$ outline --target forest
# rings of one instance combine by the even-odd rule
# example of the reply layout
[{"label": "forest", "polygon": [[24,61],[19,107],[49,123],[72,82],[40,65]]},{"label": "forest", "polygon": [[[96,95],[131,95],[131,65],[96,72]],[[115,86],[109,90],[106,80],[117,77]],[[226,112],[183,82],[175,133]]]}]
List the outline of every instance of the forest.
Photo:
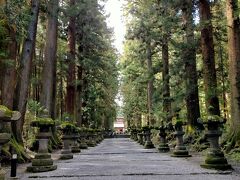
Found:
[{"label": "forest", "polygon": [[[1,123],[1,131],[11,133],[10,145],[14,147],[22,161],[29,159],[25,149],[34,149],[38,129],[31,127],[34,121],[46,118],[53,120],[54,125],[51,129],[52,133],[49,149],[60,148],[60,136],[57,127],[67,122],[81,130],[108,130],[113,128],[113,123],[118,115],[125,117],[129,130],[147,127],[156,128],[160,126],[162,121],[164,124],[175,123],[179,119],[186,123],[186,136],[197,140],[204,128],[203,123],[210,119],[227,121],[223,127],[223,136],[220,143],[227,153],[236,152],[239,158],[240,145],[240,38],[239,1],[233,0],[125,0],[123,11],[127,27],[124,44],[124,51],[121,55],[113,45],[114,37],[112,28],[107,26],[108,15],[104,9],[104,0],[0,0],[0,109],[6,116],[13,111],[17,111],[21,113],[19,120],[9,123]],[[117,95],[123,100],[121,107],[116,102]],[[1,150],[8,156],[9,147],[7,146]]]},{"label": "forest", "polygon": [[197,1],[187,0],[181,1],[175,0],[171,1],[157,0],[146,1],[136,0],[127,1],[124,9],[127,23],[127,30],[124,45],[124,52],[120,60],[121,74],[122,81],[120,87],[123,98],[123,105],[122,112],[127,120],[131,127],[137,128],[146,126],[159,127],[163,121],[166,125],[170,123],[175,123],[180,120],[188,125],[185,127],[186,135],[186,139],[191,139],[192,144],[197,143],[199,137],[204,127],[202,122],[206,122],[212,119],[215,121],[226,120],[223,130],[223,136],[221,140],[222,147],[228,152],[239,152],[240,127],[239,114],[239,63],[240,57],[239,40],[239,1],[231,0],[215,1],[201,0]]}]

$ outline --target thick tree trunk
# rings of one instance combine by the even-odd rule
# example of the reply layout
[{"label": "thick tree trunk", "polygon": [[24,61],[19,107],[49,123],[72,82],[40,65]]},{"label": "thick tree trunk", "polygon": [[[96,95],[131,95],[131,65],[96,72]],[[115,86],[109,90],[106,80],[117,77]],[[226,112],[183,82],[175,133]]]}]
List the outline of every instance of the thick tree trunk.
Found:
[{"label": "thick tree trunk", "polygon": [[[75,16],[70,16],[69,20],[68,31],[68,42],[69,56],[68,58],[69,62],[67,80],[67,84],[66,103],[66,112],[71,115],[73,116],[77,114],[76,112],[74,114],[75,108],[74,108],[75,106],[75,97],[76,92],[75,79],[76,79],[75,74],[76,70],[75,69],[75,58],[76,50],[75,46],[76,42],[76,31]],[[70,0],[70,7],[73,7],[75,4],[75,0]],[[75,120],[77,120],[78,117],[75,116]],[[77,111],[78,108],[76,106],[76,111]]]},{"label": "thick tree trunk", "polygon": [[57,30],[58,24],[57,26],[58,20],[58,0],[49,0],[48,5],[48,21],[47,26],[46,41],[45,50],[44,63],[42,77],[42,91],[40,99],[41,104],[48,110],[49,115],[53,118],[54,118],[55,104],[55,94],[54,90],[55,90],[54,86],[56,78],[56,66],[57,38]]},{"label": "thick tree trunk", "polygon": [[32,18],[28,26],[28,34],[23,46],[22,55],[20,65],[20,72],[19,79],[17,87],[17,105],[16,109],[21,112],[22,116],[21,117],[17,122],[12,124],[12,128],[14,135],[18,142],[22,143],[22,136],[24,120],[28,95],[28,90],[30,79],[31,69],[32,57],[34,49],[36,37],[37,28],[38,16],[39,12],[40,0],[32,0],[31,5],[31,14]]},{"label": "thick tree trunk", "polygon": [[3,77],[3,83],[4,83],[2,87],[2,104],[6,106],[10,109],[14,108],[13,107],[13,103],[14,93],[16,82],[16,66],[17,50],[16,33],[13,28],[9,28],[9,42],[7,52],[7,60],[10,62],[6,65],[5,65]]},{"label": "thick tree trunk", "polygon": [[197,127],[203,130],[203,126],[202,126],[197,123],[197,120],[200,116],[199,98],[198,91],[198,80],[197,76],[196,59],[196,48],[194,35],[193,20],[193,5],[192,0],[185,0],[185,2],[182,8],[183,16],[182,15],[183,21],[183,23],[185,31],[184,44],[182,52],[183,56],[183,61],[185,65],[185,77],[186,91],[185,89],[186,94],[185,101],[186,99],[187,117],[188,125],[191,127]]},{"label": "thick tree trunk", "polygon": [[234,137],[238,135],[239,140],[240,124],[240,72],[240,25],[238,1],[236,0],[227,0],[227,13],[228,41],[229,63],[229,75],[230,79],[231,95],[231,126],[232,132],[234,133]]},{"label": "thick tree trunk", "polygon": [[218,101],[216,73],[215,65],[214,52],[213,37],[211,19],[210,5],[208,0],[201,0],[199,1],[200,11],[200,21],[202,26],[201,33],[201,46],[203,61],[203,74],[205,93],[205,99],[206,106],[208,113],[214,114],[216,115],[220,115],[219,100]]},{"label": "thick tree trunk", "polygon": [[164,37],[162,47],[162,55],[163,69],[162,73],[163,83],[163,111],[166,115],[167,122],[171,120],[170,115],[171,117],[171,108],[170,91],[170,87],[169,82],[170,78],[169,71],[169,56],[168,45],[168,41],[167,37]]},{"label": "thick tree trunk", "polygon": [[[1,104],[9,108],[9,109],[13,109],[14,89],[15,91],[16,81],[16,70],[17,52],[17,48],[16,33],[14,29],[10,27],[6,27],[8,30],[9,39],[5,50],[7,57],[2,60],[5,61],[9,61],[7,62],[2,70],[2,86],[0,86],[2,91],[2,101],[0,104]],[[6,125],[3,125],[6,132],[11,132],[11,123],[7,123]]]},{"label": "thick tree trunk", "polygon": [[147,62],[148,74],[149,78],[148,76],[147,92],[147,96],[148,102],[147,101],[148,109],[148,121],[150,125],[154,125],[155,122],[153,116],[152,104],[153,102],[152,97],[153,99],[153,75],[152,58],[151,45],[150,41],[146,43],[147,47],[146,48],[146,54]]},{"label": "thick tree trunk", "polygon": [[77,119],[77,124],[80,128],[82,125],[82,107],[83,101],[82,103],[83,91],[83,71],[82,67],[78,67],[78,80],[79,84],[77,85],[76,98],[76,106],[75,104],[76,109],[76,113],[75,117],[77,118],[76,121]]}]

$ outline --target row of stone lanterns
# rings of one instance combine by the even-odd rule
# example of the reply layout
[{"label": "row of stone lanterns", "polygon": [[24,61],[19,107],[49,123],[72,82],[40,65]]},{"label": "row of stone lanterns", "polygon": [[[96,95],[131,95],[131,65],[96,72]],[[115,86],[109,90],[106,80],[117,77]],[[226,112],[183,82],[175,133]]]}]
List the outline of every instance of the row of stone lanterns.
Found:
[{"label": "row of stone lanterns", "polygon": [[[218,116],[213,115],[209,116],[207,121],[203,123],[202,121],[197,122],[205,125],[207,129],[205,134],[210,144],[206,158],[203,164],[201,164],[201,167],[222,170],[228,170],[232,168],[228,163],[220,147],[219,142],[219,138],[222,134],[220,128],[220,127],[225,121]],[[176,145],[171,154],[172,157],[191,157],[187,148],[184,144],[183,139],[184,132],[183,128],[186,124],[178,119],[177,120],[174,126],[166,125],[162,122],[159,128],[157,128],[159,131],[160,143],[158,148],[159,152],[164,153],[171,151],[166,140],[167,135],[167,131],[174,131],[173,135],[176,139]],[[151,141],[151,127],[147,126],[140,129],[131,129],[131,138],[139,143],[139,144],[144,145],[145,148],[155,148]]]},{"label": "row of stone lanterns", "polygon": [[[73,153],[80,153],[81,149],[85,149],[95,146],[99,143],[104,139],[102,130],[98,130],[89,128],[79,128],[75,126],[69,122],[67,122],[58,128],[62,131],[62,135],[63,147],[61,151],[60,159],[69,159],[73,158]],[[37,127],[39,130],[36,138],[39,142],[38,151],[35,156],[32,160],[31,166],[27,167],[27,171],[32,172],[42,172],[51,171],[57,169],[57,165],[54,165],[53,158],[52,160],[51,155],[48,151],[48,142],[51,136],[52,136],[51,132],[51,128],[55,126],[54,121],[45,114],[40,117],[38,117],[30,123],[32,127]],[[17,121],[21,116],[20,112],[12,111],[5,107],[0,105],[0,150],[1,152],[1,147],[5,144],[9,142],[11,136],[10,132],[4,132],[4,128],[7,123]],[[0,164],[0,179],[3,180],[5,179],[5,173]]]},{"label": "row of stone lanterns", "polygon": [[[79,128],[70,122],[63,122],[58,129],[62,131],[62,135],[63,147],[61,151],[60,158],[58,159],[64,160],[73,158],[73,153],[80,153],[82,149],[86,149],[89,147],[94,147],[103,140],[103,132],[100,130],[96,130],[89,128]],[[48,140],[51,136],[50,132],[50,128],[54,125],[54,121],[50,118],[39,118],[35,121],[32,122],[32,126],[39,127],[39,133],[37,137],[39,141],[39,148],[38,152],[35,157],[32,161],[32,166],[27,167],[27,171],[32,172],[42,172],[54,170],[58,167],[53,165],[53,161],[50,154],[48,152]]]},{"label": "row of stone lanterns", "polygon": [[[8,125],[7,124],[14,122],[15,122],[20,119],[21,115],[20,113],[16,111],[12,111],[7,108],[7,107],[0,105],[0,151],[1,153],[2,146],[10,141],[11,135],[9,132],[6,132],[4,127]],[[3,180],[5,179],[5,175],[6,173],[1,167],[1,162],[0,164],[0,179]]]}]

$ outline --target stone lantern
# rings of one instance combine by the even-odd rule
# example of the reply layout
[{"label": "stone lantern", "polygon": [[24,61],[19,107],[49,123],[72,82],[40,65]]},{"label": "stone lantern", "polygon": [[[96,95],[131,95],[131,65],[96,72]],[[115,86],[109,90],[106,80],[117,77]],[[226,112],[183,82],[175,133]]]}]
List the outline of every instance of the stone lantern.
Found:
[{"label": "stone lantern", "polygon": [[140,131],[139,130],[138,137],[138,143],[142,145],[143,145],[143,133]]},{"label": "stone lantern", "polygon": [[88,149],[88,146],[86,142],[87,133],[86,135],[87,131],[87,128],[83,127],[81,127],[80,130],[80,134],[79,145],[80,149]]},{"label": "stone lantern", "polygon": [[159,152],[169,152],[170,150],[170,149],[167,143],[166,137],[167,135],[166,130],[168,129],[166,125],[165,127],[162,120],[161,122],[161,126],[159,127],[159,131],[160,143],[158,148]]},{"label": "stone lantern", "polygon": [[206,137],[210,144],[210,148],[208,150],[207,156],[204,163],[200,165],[202,166],[200,167],[206,168],[222,170],[227,170],[232,169],[231,165],[228,164],[227,160],[224,156],[224,154],[221,149],[219,143],[219,137],[220,137],[222,133],[220,129],[220,127],[227,121],[216,115],[211,115],[209,116],[208,117],[207,122],[202,123],[205,124],[207,126],[207,130],[205,133]]},{"label": "stone lantern", "polygon": [[183,142],[183,137],[184,133],[183,129],[183,125],[187,125],[180,120],[177,120],[176,125],[175,123],[175,128],[174,128],[175,130],[174,135],[176,138],[177,143],[176,144],[175,148],[172,155],[170,156],[177,157],[191,157],[191,155],[189,155],[189,153],[186,147]]},{"label": "stone lantern", "polygon": [[[4,124],[6,124],[10,122],[14,122],[20,119],[21,115],[22,114],[16,111],[12,111],[7,108],[7,107],[0,105],[0,151],[1,153],[1,149],[4,144],[8,143],[11,137],[11,134],[8,132],[4,132],[3,127],[4,129]],[[3,180],[5,179],[5,175],[6,173],[1,167],[1,163],[0,165],[0,179]]]},{"label": "stone lantern", "polygon": [[73,140],[72,148],[71,149],[72,153],[80,153],[81,151],[78,141],[78,140],[80,137],[79,132],[76,132],[72,134],[72,142]]},{"label": "stone lantern", "polygon": [[32,166],[27,167],[27,171],[32,172],[42,172],[51,171],[57,169],[57,165],[55,165],[53,164],[53,160],[51,159],[51,155],[52,154],[48,153],[48,141],[52,134],[50,128],[54,126],[54,121],[50,118],[45,115],[41,117],[39,118],[38,116],[37,119],[31,122],[31,126],[40,128],[39,129],[39,132],[36,138],[38,139],[39,143],[38,153],[36,154],[34,159],[32,161]]},{"label": "stone lantern", "polygon": [[144,148],[146,149],[150,149],[155,148],[154,145],[151,140],[151,128],[149,126],[145,126],[144,128],[143,126],[143,130],[145,135],[145,141]]},{"label": "stone lantern", "polygon": [[88,139],[87,143],[88,147],[95,147],[96,145],[96,143],[94,139],[95,135],[94,136],[95,131],[94,133],[95,130],[91,128],[88,129],[88,134],[87,135]]}]

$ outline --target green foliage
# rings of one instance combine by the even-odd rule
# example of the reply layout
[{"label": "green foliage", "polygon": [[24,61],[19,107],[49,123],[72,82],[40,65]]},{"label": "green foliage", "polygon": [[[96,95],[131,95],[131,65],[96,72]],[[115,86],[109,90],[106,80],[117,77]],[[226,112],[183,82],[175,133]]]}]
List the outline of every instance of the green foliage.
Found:
[{"label": "green foliage", "polygon": [[28,110],[33,114],[38,115],[36,114],[41,114],[45,111],[47,110],[40,104],[41,103],[32,99],[29,99],[27,105]]},{"label": "green foliage", "polygon": [[77,133],[80,132],[80,128],[77,127],[77,126],[70,122],[62,122],[62,125],[61,123],[60,128],[63,132],[65,134]]},{"label": "green foliage", "polygon": [[54,123],[53,119],[49,118],[43,118],[37,117],[35,121],[34,119],[31,123],[32,126],[34,127],[49,126],[53,126],[54,124]]},{"label": "green foliage", "polygon": [[0,105],[0,111],[4,113],[4,116],[9,117],[9,118],[12,117],[13,111],[9,110],[6,106]]}]

